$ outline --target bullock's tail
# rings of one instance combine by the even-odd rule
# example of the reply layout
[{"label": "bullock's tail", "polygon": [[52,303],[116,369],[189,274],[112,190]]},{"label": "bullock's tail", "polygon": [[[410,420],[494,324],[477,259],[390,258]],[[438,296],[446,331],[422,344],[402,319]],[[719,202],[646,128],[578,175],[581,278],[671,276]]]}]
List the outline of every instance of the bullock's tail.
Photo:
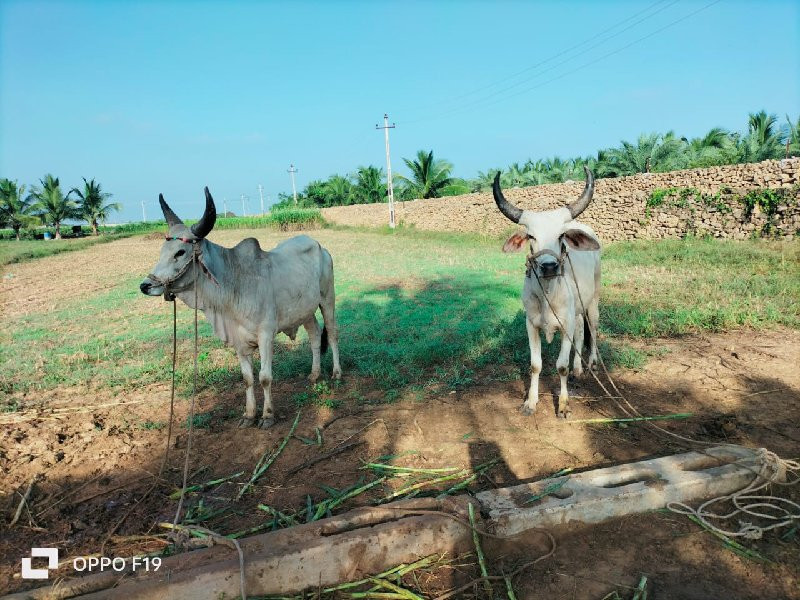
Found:
[{"label": "bullock's tail", "polygon": [[328,336],[327,327],[323,326],[321,337],[321,355],[324,355],[327,351],[329,345],[328,340]]}]

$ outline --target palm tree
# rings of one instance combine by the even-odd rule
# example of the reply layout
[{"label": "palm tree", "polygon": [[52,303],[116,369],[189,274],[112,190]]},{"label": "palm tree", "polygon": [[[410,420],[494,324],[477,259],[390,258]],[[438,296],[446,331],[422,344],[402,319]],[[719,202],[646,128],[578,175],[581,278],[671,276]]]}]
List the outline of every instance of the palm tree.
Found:
[{"label": "palm tree", "polygon": [[18,187],[17,182],[4,178],[0,180],[0,223],[11,228],[14,232],[17,240],[20,241],[20,230],[21,228],[31,225],[35,218],[32,214],[32,196],[24,197],[25,189],[24,185]]},{"label": "palm tree", "polygon": [[739,156],[738,162],[758,162],[769,159],[781,158],[784,154],[782,132],[776,127],[777,121],[777,115],[769,115],[763,110],[757,113],[750,113],[748,120],[748,133],[743,137],[737,140],[737,148]]},{"label": "palm tree", "polygon": [[98,222],[105,222],[108,218],[111,212],[115,210],[120,210],[121,206],[119,203],[112,203],[104,204],[106,199],[110,198],[111,194],[102,192],[100,183],[96,183],[94,179],[88,182],[84,177],[84,191],[74,188],[69,192],[74,193],[79,197],[79,204],[78,209],[82,218],[88,222],[92,227],[93,235],[98,235]]},{"label": "palm tree", "polygon": [[433,198],[440,197],[443,189],[451,183],[452,164],[443,159],[435,160],[432,151],[426,152],[421,150],[417,152],[417,160],[402,159],[411,171],[410,178],[400,175],[396,176],[404,185],[402,192],[402,197],[421,198]]},{"label": "palm tree", "polygon": [[352,184],[349,179],[338,175],[332,175],[325,184],[326,203],[328,206],[347,205],[353,203]]},{"label": "palm tree", "polygon": [[356,203],[375,203],[382,202],[387,195],[387,190],[383,180],[383,169],[371,165],[367,167],[362,166],[358,167],[355,177],[355,183],[353,187],[353,195]]},{"label": "palm tree", "polygon": [[685,145],[685,162],[687,167],[707,167],[736,162],[736,149],[734,139],[728,131],[722,128],[714,127],[705,136],[691,139],[681,138]]},{"label": "palm tree", "polygon": [[485,191],[491,189],[493,184],[494,178],[497,172],[503,170],[500,168],[491,168],[484,172],[479,171],[477,177],[469,182],[471,192],[478,192]]},{"label": "palm tree", "polygon": [[598,175],[606,177],[613,177],[638,173],[655,172],[662,172],[681,167],[684,147],[680,139],[676,138],[672,131],[662,135],[657,133],[639,135],[636,145],[626,141],[621,142],[622,146],[618,148],[611,148],[598,153]]},{"label": "palm tree", "polygon": [[69,196],[69,192],[65,197],[60,187],[59,179],[48,173],[40,182],[41,187],[34,186],[31,194],[36,203],[31,207],[45,224],[53,224],[56,234],[54,239],[61,239],[60,227],[63,220],[80,217],[80,213],[75,202]]},{"label": "palm tree", "polygon": [[796,124],[792,122],[788,115],[786,115],[787,125],[787,132],[786,139],[787,149],[786,147],[787,156],[800,156],[800,118],[799,116]]},{"label": "palm tree", "polygon": [[306,198],[312,203],[317,206],[327,206],[327,196],[326,183],[321,180],[312,180],[301,193],[299,196]]}]

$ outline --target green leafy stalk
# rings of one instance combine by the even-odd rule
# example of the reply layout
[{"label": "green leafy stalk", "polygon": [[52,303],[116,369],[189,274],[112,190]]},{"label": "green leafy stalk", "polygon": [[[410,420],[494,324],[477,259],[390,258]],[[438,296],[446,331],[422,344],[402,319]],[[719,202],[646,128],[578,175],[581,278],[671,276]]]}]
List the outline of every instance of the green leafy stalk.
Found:
[{"label": "green leafy stalk", "polygon": [[283,450],[294,433],[300,419],[301,411],[298,412],[290,430],[277,449],[267,458],[268,453],[264,453],[258,461],[249,481],[242,488],[239,492],[236,499],[239,500],[247,491],[266,471],[277,458]]},{"label": "green leafy stalk", "polygon": [[733,552],[741,557],[748,558],[761,562],[771,563],[774,562],[759,553],[744,546],[724,535],[710,528],[703,522],[693,515],[688,515],[688,518],[719,539]]},{"label": "green leafy stalk", "polygon": [[381,463],[367,463],[361,469],[369,469],[389,471],[393,471],[401,473],[435,474],[446,473],[451,473],[460,469],[457,467],[451,467],[435,469],[415,468],[398,466]]},{"label": "green leafy stalk", "polygon": [[693,413],[675,413],[677,414],[654,416],[649,416],[625,418],[605,418],[587,419],[571,420],[566,422],[570,424],[577,424],[586,423],[590,424],[609,423],[622,423],[644,421],[680,419],[688,418],[693,416]]},{"label": "green leafy stalk", "polygon": [[311,514],[310,522],[315,521],[323,517],[329,511],[338,506],[348,499],[356,496],[386,481],[387,477],[382,477],[378,479],[353,490],[336,498],[324,500],[317,504],[315,509]]},{"label": "green leafy stalk", "polygon": [[[185,493],[200,491],[243,475],[244,472],[239,472],[232,475],[218,479],[195,485],[190,486],[186,488]],[[179,498],[182,490],[178,489],[168,496],[171,500],[175,500]]]},{"label": "green leafy stalk", "polygon": [[570,477],[566,477],[562,480],[549,485],[541,492],[537,494],[533,494],[524,504],[529,504],[535,502],[553,494],[566,484]]},{"label": "green leafy stalk", "polygon": [[[478,533],[476,527],[473,505],[471,501],[468,505],[468,512],[472,533],[473,543],[474,543],[482,577],[488,577],[489,575],[485,559],[480,542]],[[491,599],[493,596],[493,590],[491,584],[488,580],[484,580],[484,588]]]},{"label": "green leafy stalk", "polygon": [[647,584],[647,575],[642,575],[636,590],[631,600],[646,600],[647,596],[646,586]]},{"label": "green leafy stalk", "polygon": [[380,499],[381,503],[391,500],[400,496],[414,492],[422,488],[447,481],[458,479],[468,476],[471,472],[463,470],[456,473],[419,482],[414,484],[400,489]]},{"label": "green leafy stalk", "polygon": [[258,504],[257,508],[264,511],[268,513],[277,519],[288,526],[292,526],[297,524],[296,520],[294,516],[288,515],[269,506],[264,504]]},{"label": "green leafy stalk", "polygon": [[510,576],[503,574],[504,581],[506,585],[508,600],[517,600],[513,589],[512,582]]}]

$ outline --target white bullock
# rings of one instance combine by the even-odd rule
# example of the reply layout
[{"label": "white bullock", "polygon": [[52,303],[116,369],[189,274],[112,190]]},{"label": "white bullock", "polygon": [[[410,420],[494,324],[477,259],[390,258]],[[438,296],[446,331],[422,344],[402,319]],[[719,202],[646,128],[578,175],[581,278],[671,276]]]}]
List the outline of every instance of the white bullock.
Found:
[{"label": "white bullock", "polygon": [[[255,238],[247,238],[233,248],[224,248],[205,239],[215,223],[216,211],[212,197],[206,187],[206,210],[201,220],[188,229],[159,195],[159,201],[169,228],[158,262],[151,273],[140,285],[141,293],[172,299],[176,296],[194,309],[195,287],[198,307],[211,323],[217,337],[236,350],[246,386],[246,407],[240,426],[252,425],[257,420],[252,353],[258,347],[261,361],[259,380],[264,393],[263,413],[258,425],[265,429],[274,423],[274,412],[271,394],[274,337],[280,330],[293,338],[301,324],[308,332],[312,353],[312,369],[309,378],[313,382],[320,376],[320,361],[329,341],[333,356],[333,378],[341,378],[338,348],[332,256],[317,242],[305,234],[286,240],[270,251],[263,251]],[[315,314],[319,306],[325,326],[320,330]]]},{"label": "white bullock", "polygon": [[573,341],[575,346],[573,372],[577,377],[583,373],[581,355],[584,343],[584,323],[590,334],[590,351],[586,367],[591,369],[597,360],[597,331],[599,315],[600,269],[600,246],[597,236],[591,228],[574,220],[588,205],[594,192],[594,177],[586,167],[586,186],[579,199],[565,207],[547,211],[521,210],[506,200],[501,191],[498,172],[493,185],[494,199],[501,212],[512,221],[523,226],[526,231],[517,233],[506,241],[503,250],[507,252],[518,251],[529,245],[530,250],[522,294],[531,357],[530,362],[531,385],[521,411],[528,416],[534,413],[538,398],[538,381],[542,365],[540,331],[544,332],[547,343],[551,342],[556,331],[561,331],[561,346],[556,364],[561,384],[558,406],[558,416],[568,417],[570,412],[567,384],[571,346]]}]

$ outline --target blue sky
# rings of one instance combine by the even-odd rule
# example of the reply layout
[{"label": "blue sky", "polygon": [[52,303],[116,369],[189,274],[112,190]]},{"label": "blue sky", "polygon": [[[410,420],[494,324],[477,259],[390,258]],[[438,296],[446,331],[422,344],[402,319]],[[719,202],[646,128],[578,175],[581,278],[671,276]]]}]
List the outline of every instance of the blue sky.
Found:
[{"label": "blue sky", "polygon": [[202,186],[208,185],[220,205],[225,197],[231,210],[241,213],[240,194],[249,195],[248,213],[259,212],[259,183],[273,202],[279,192],[291,191],[288,164],[297,165],[297,186],[371,163],[385,168],[383,134],[374,128],[386,111],[398,127],[391,131],[393,171],[406,171],[401,159],[426,148],[454,163],[457,176],[470,177],[485,169],[531,158],[586,155],[644,132],[674,130],[680,135],[697,136],[714,126],[743,131],[748,113],[762,109],[796,119],[800,110],[800,3],[795,1],[661,0],[638,2],[340,2],[53,2],[0,0],[0,175],[30,185],[50,171],[69,189],[94,176],[125,208],[115,221],[141,220],[141,201],[145,202],[148,218],[156,218],[160,191],[182,217],[197,217],[203,206]]}]

